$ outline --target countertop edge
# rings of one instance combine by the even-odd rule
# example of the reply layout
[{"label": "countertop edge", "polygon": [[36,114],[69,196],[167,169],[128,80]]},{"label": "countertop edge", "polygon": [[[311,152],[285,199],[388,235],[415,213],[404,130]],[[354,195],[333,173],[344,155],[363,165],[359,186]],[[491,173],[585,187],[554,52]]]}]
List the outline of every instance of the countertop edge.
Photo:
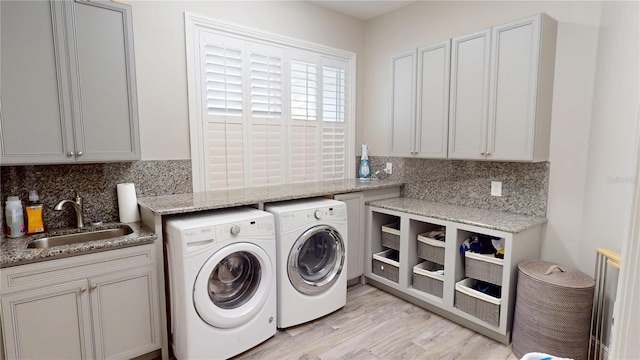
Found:
[{"label": "countertop edge", "polygon": [[0,239],[0,269],[16,266],[89,254],[123,248],[153,243],[158,238],[154,231],[140,222],[133,223],[107,223],[98,228],[111,228],[123,225],[129,225],[134,232],[128,235],[102,240],[98,240],[75,244],[58,246],[49,248],[33,249],[27,248],[29,241],[47,236],[55,236],[56,234],[73,232],[77,230],[69,228],[56,229],[46,233],[30,236],[24,236],[17,238],[12,238],[4,237]]},{"label": "countertop edge", "polygon": [[[252,192],[268,191],[270,187],[260,187],[204,192],[199,192],[138,198],[138,205],[142,207],[156,215],[170,215],[250,205],[299,199],[364,191],[405,186],[404,182],[385,180],[376,180],[366,181],[355,179],[343,180],[351,184],[335,188],[324,188],[320,190],[306,191],[281,192],[276,195],[272,194],[264,195],[253,195]],[[315,184],[335,184],[337,181],[327,181],[325,182],[307,183],[283,185],[278,187],[298,187],[304,189]],[[162,204],[154,206],[153,202],[164,202],[168,203],[175,201],[175,205]],[[243,193],[234,200],[229,199],[234,193]],[[190,196],[192,204],[185,204]],[[197,201],[202,203],[194,204],[197,197],[202,197]],[[277,186],[274,190],[280,190]],[[207,200],[208,196],[212,200]]]},{"label": "countertop edge", "polygon": [[[519,233],[540,225],[547,223],[548,219],[538,217],[508,213],[493,210],[481,209],[417,199],[407,198],[398,198],[395,199],[372,201],[367,204],[370,206],[390,210],[447,221],[510,233]],[[505,220],[483,221],[475,220],[471,218],[476,216],[486,218],[503,219]],[[431,208],[438,207],[445,210],[440,212]],[[460,215],[453,215],[451,212],[459,211]],[[424,205],[421,209],[414,205]],[[501,222],[508,222],[508,225]],[[402,203],[409,203],[405,205]]]}]

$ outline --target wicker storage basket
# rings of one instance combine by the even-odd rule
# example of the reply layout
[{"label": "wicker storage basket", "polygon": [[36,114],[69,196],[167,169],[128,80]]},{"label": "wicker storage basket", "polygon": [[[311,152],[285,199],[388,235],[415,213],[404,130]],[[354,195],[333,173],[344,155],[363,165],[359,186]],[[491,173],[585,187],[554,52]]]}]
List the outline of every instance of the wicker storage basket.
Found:
[{"label": "wicker storage basket", "polygon": [[504,260],[496,257],[493,255],[487,255],[465,251],[465,274],[467,277],[476,279],[500,286],[502,285],[503,267]]},{"label": "wicker storage basket", "polygon": [[438,268],[443,268],[439,265],[429,261],[425,261],[413,267],[413,287],[416,289],[433,295],[442,298],[443,294],[443,286],[444,276],[434,272]]},{"label": "wicker storage basket", "polygon": [[440,240],[436,240],[431,238],[426,237],[424,233],[417,236],[418,243],[417,244],[417,255],[422,259],[437,263],[437,264],[444,265],[445,249],[445,242]]},{"label": "wicker storage basket", "polygon": [[399,250],[399,242],[400,236],[399,223],[390,223],[392,224],[383,225],[381,228],[381,240],[382,246],[392,249]]},{"label": "wicker storage basket", "polygon": [[541,352],[574,359],[586,359],[588,354],[590,335],[590,324],[595,282],[591,277],[577,270],[547,262],[539,261],[524,261],[518,264],[519,269],[513,331],[512,332],[512,349],[514,354],[520,358],[526,353],[533,352]]},{"label": "wicker storage basket", "polygon": [[399,270],[398,253],[396,250],[390,249],[374,254],[373,253],[372,266],[372,272],[376,275],[383,277],[391,281],[398,283],[399,279]]},{"label": "wicker storage basket", "polygon": [[455,284],[455,296],[454,307],[455,307],[492,325],[498,327],[500,320],[500,312],[501,298],[496,298],[471,288],[476,284],[476,279],[465,278]]}]

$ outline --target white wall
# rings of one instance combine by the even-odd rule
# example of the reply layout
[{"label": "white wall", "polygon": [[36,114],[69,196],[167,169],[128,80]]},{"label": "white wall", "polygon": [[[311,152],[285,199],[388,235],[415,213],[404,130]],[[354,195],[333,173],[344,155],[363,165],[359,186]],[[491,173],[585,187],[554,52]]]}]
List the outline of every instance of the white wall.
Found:
[{"label": "white wall", "polygon": [[[620,253],[624,237],[628,236],[631,218],[631,201],[634,183],[638,181],[635,171],[635,145],[638,126],[640,64],[639,51],[639,2],[603,2],[599,35],[597,64],[596,68],[584,202],[584,212],[579,249],[581,271],[593,273],[595,261],[594,248],[610,248]],[[608,273],[606,293],[608,304],[605,324],[609,324],[616,291],[616,283],[618,272],[612,269]],[[604,345],[609,345],[609,327],[605,328]]]},{"label": "white wall", "polygon": [[[598,247],[609,248],[620,253],[622,240],[629,228],[630,201],[634,182],[638,181],[634,168],[636,135],[638,126],[640,61],[639,55],[640,27],[638,2],[604,2],[602,11],[593,101],[586,184],[584,198],[584,213],[581,236],[582,244],[579,251],[581,259],[593,259],[590,263],[594,263],[595,259],[592,249]],[[593,271],[590,267],[582,271]]]},{"label": "white wall", "polygon": [[[575,267],[584,268],[578,247],[581,243],[583,210],[589,149],[589,135],[598,45],[598,33],[602,4],[598,2],[570,2],[472,1],[468,2],[447,1],[443,2],[418,2],[386,15],[367,22],[365,29],[365,119],[364,140],[370,145],[370,155],[388,155],[388,131],[390,59],[393,54],[421,45],[427,44],[479,30],[544,11],[558,21],[558,32],[553,103],[550,157],[551,164],[549,190],[548,219],[543,242],[542,258],[548,260]],[[592,261],[590,265],[591,273],[594,266]]]},{"label": "white wall", "polygon": [[[357,81],[361,84],[363,75],[364,22],[306,2],[271,1],[159,1],[136,0],[128,2],[132,5],[141,141],[142,160],[190,159],[190,153],[185,46],[184,13],[186,11],[245,26],[357,53]],[[357,93],[358,101],[356,109],[360,122],[362,118],[362,95]]]}]

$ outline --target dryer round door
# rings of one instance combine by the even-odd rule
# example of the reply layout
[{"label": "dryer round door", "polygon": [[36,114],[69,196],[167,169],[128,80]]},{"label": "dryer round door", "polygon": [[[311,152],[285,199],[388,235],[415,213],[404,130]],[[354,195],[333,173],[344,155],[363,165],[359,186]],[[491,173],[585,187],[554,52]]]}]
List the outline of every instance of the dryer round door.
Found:
[{"label": "dryer round door", "polygon": [[295,242],[289,254],[287,268],[289,280],[295,289],[302,293],[309,295],[317,295],[329,289],[337,280],[342,271],[345,260],[345,246],[343,238],[335,228],[327,225],[320,225],[311,228],[304,232]]},{"label": "dryer round door", "polygon": [[274,277],[271,260],[265,251],[257,245],[249,243],[236,243],[227,246],[215,252],[205,263],[200,270],[195,281],[193,292],[195,308],[201,319],[212,326],[220,328],[230,328],[239,326],[251,320],[263,307],[269,296],[272,286]]}]

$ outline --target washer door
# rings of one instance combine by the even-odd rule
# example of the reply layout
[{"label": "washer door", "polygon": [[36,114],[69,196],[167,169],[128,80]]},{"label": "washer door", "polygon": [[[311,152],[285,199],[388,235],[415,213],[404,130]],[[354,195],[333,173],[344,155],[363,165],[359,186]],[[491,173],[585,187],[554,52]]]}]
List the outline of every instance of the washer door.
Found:
[{"label": "washer door", "polygon": [[337,280],[342,270],[345,259],[345,245],[342,237],[336,229],[327,225],[319,225],[311,228],[304,232],[295,242],[290,252],[288,260],[288,276],[293,287],[302,293],[309,295],[317,295],[329,289]]},{"label": "washer door", "polygon": [[201,319],[212,326],[220,328],[230,328],[239,326],[251,320],[263,307],[271,290],[273,279],[272,263],[265,251],[255,244],[247,243],[235,243],[222,248],[212,255],[204,264],[196,277],[193,292],[195,308]]}]

